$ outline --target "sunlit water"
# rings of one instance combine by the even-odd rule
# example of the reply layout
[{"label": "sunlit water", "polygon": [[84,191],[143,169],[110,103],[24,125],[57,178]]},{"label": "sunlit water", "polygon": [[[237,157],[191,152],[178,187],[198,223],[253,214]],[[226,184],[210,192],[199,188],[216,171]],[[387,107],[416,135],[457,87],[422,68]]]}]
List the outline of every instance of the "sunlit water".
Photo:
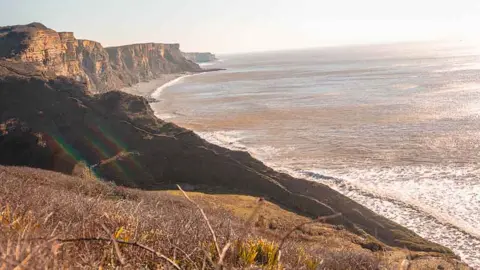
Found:
[{"label": "sunlit water", "polygon": [[451,248],[473,267],[480,267],[480,54],[474,47],[429,43],[346,47],[304,51],[225,56],[223,61],[211,67],[227,67],[227,71],[197,75],[185,78],[156,94],[161,101],[153,106],[159,116],[194,130],[207,140],[235,149],[245,150],[274,168],[299,176],[324,183],[377,212],[413,230],[422,236]]}]

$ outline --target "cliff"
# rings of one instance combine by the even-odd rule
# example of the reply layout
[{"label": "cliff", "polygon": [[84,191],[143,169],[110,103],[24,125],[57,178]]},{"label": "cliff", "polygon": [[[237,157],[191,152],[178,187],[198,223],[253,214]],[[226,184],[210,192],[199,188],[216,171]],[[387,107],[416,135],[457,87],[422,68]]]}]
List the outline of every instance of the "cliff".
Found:
[{"label": "cliff", "polygon": [[185,56],[184,57],[189,60],[196,63],[203,63],[216,61],[217,59],[215,55],[209,52],[186,52],[182,54]]},{"label": "cliff", "polygon": [[132,84],[141,81],[151,80],[161,74],[170,73],[178,73],[188,71],[193,72],[201,70],[198,65],[185,59],[181,53],[179,44],[165,44],[147,43],[145,44],[136,44],[117,47],[107,47],[106,50],[109,56],[110,63],[113,69],[122,75],[122,79],[129,84]]},{"label": "cliff", "polygon": [[202,71],[200,67],[183,57],[178,44],[159,44],[153,43],[129,45],[118,47],[105,48],[98,42],[86,40],[77,40],[72,32],[57,32],[38,23],[33,23],[28,25],[10,26],[0,28],[0,58],[13,62],[31,63],[41,72],[73,78],[78,82],[86,84],[89,90],[97,93],[117,89],[134,84],[140,81],[152,79],[163,73],[192,72]]}]

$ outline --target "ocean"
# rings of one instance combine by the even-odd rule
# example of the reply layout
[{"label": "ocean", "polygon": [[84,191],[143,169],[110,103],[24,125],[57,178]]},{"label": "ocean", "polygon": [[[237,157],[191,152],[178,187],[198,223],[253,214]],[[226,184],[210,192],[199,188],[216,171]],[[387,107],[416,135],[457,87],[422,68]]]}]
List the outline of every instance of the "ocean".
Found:
[{"label": "ocean", "polygon": [[158,117],[191,129],[210,142],[233,149],[246,151],[275,169],[325,184],[378,213],[414,231],[423,237],[449,247],[474,268],[480,265],[480,47],[459,43],[435,43],[431,42],[382,45],[337,47],[307,50],[229,55],[221,56],[222,60],[209,67],[228,69],[223,71],[184,77],[159,89],[152,95],[160,101],[152,105]]}]

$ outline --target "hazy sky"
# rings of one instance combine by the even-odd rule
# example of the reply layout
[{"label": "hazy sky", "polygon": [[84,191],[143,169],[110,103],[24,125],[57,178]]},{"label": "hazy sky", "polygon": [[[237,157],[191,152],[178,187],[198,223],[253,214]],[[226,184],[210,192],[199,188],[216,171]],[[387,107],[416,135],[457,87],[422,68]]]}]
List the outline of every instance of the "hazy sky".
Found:
[{"label": "hazy sky", "polygon": [[144,42],[179,42],[184,51],[241,52],[353,44],[383,43],[402,41],[427,40],[449,38],[480,38],[480,0],[285,0],[74,0],[0,0],[0,25],[24,24],[34,21],[40,22],[58,31],[73,31],[77,37],[99,41],[105,46]]}]

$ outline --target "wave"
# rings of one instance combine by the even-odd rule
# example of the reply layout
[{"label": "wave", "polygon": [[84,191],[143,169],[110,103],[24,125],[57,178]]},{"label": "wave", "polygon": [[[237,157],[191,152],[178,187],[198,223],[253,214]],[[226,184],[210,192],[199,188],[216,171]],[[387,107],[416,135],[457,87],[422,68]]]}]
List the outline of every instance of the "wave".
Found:
[{"label": "wave", "polygon": [[206,132],[196,132],[202,139],[206,140],[211,143],[222,146],[231,150],[240,151],[247,151],[247,147],[239,142],[244,138],[245,132],[238,130],[233,131],[228,131]]},{"label": "wave", "polygon": [[211,66],[217,63],[215,62],[208,62],[204,63],[200,63],[198,64],[200,67]]},{"label": "wave", "polygon": [[[412,190],[427,190],[433,187],[429,184],[425,185],[420,181],[415,182],[411,181],[397,183],[393,185],[386,183],[369,184],[348,177],[360,176],[366,178],[375,176],[359,171],[352,171],[349,176],[343,175],[333,176],[332,172],[328,172],[328,177],[321,173],[316,175],[309,171],[290,170],[290,173],[296,174],[297,177],[306,176],[311,179],[324,183],[372,210],[414,231],[422,237],[451,248],[457,254],[473,266],[480,266],[480,236],[478,228],[467,222],[468,216],[475,215],[476,210],[472,210],[462,216],[461,204],[452,199],[436,206],[429,204],[428,198],[442,198],[440,194],[436,196],[426,196],[422,194],[418,196],[412,196]],[[454,190],[446,182],[435,178],[438,193],[442,193],[444,197],[459,196],[459,190]],[[382,173],[393,176],[392,169],[384,169]],[[457,216],[449,215],[448,210],[459,212]],[[460,196],[470,197],[472,195],[464,193]],[[471,193],[475,193],[474,189]]]},{"label": "wave", "polygon": [[166,120],[168,120],[176,117],[176,115],[175,114],[165,113],[156,113],[155,111],[155,117],[156,117],[165,121]]},{"label": "wave", "polygon": [[461,65],[458,65],[451,67],[434,70],[433,69],[433,73],[446,73],[450,72],[467,71],[476,71],[480,69],[480,64],[465,64]]},{"label": "wave", "polygon": [[414,90],[421,86],[420,85],[408,83],[400,83],[398,84],[392,85],[393,90],[394,89],[401,90]]}]

